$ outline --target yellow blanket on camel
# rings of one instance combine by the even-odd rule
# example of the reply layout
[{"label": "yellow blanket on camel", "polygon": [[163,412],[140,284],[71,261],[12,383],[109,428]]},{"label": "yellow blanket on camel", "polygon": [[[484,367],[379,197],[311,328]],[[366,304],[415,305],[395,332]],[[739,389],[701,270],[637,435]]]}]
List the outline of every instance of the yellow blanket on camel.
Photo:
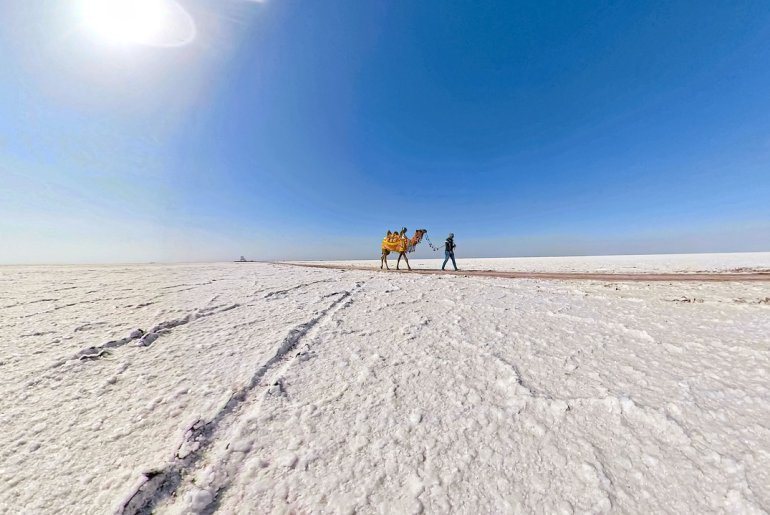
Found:
[{"label": "yellow blanket on camel", "polygon": [[406,237],[402,237],[397,233],[393,233],[383,238],[382,243],[382,250],[387,250],[393,252],[408,252],[408,240]]}]

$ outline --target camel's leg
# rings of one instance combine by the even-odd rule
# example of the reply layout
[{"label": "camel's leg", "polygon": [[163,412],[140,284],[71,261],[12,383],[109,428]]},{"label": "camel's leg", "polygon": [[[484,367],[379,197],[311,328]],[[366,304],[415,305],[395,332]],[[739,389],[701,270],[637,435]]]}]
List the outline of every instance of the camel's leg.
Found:
[{"label": "camel's leg", "polygon": [[403,253],[399,253],[398,262],[397,260],[397,265],[396,269],[399,270],[399,268],[400,262],[402,257],[406,257],[405,256]]},{"label": "camel's leg", "polygon": [[[387,269],[389,270],[389,266],[387,260],[388,252],[383,252],[382,257],[381,259]],[[382,269],[382,264],[381,267]]]},{"label": "camel's leg", "polygon": [[408,259],[405,253],[404,255],[403,255],[407,265],[409,271],[410,270],[411,272],[411,268],[409,264]]}]

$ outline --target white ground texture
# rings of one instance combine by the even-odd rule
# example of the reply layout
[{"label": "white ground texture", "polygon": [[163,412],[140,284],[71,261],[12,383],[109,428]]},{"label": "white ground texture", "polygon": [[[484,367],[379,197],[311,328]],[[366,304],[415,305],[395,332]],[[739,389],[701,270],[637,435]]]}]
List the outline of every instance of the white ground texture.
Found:
[{"label": "white ground texture", "polygon": [[[86,267],[0,267],[0,513],[767,513],[770,509],[770,282],[671,283],[521,280],[315,269],[274,263]],[[736,256],[700,256],[696,269],[768,268],[770,253]],[[625,271],[610,259],[576,258],[536,269],[553,272],[553,266]],[[641,267],[661,271],[687,270],[667,257],[635,258]],[[519,269],[513,259],[499,269]]]}]

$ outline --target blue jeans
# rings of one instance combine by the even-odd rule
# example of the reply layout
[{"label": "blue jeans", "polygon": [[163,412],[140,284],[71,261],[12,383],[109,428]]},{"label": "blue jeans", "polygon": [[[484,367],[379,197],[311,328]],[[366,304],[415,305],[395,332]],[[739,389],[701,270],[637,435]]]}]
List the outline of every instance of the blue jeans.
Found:
[{"label": "blue jeans", "polygon": [[445,251],[445,258],[444,262],[442,266],[443,271],[449,259],[451,258],[454,269],[457,270],[457,266],[455,260],[454,253],[449,251]]}]

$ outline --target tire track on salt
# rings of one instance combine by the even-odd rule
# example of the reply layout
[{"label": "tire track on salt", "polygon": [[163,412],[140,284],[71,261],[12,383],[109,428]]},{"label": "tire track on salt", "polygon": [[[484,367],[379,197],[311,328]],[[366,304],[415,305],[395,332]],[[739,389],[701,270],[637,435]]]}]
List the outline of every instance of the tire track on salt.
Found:
[{"label": "tire track on salt", "polygon": [[[287,361],[288,355],[311,330],[332,314],[350,305],[352,291],[336,292],[340,296],[309,320],[292,328],[271,357],[256,370],[247,384],[233,394],[209,421],[198,420],[192,424],[175,450],[170,464],[160,469],[147,470],[115,510],[116,515],[150,514],[154,512],[163,501],[176,494],[184,479],[216,441],[216,433],[223,422],[235,414],[240,407],[249,399],[253,391],[259,387],[264,377],[278,365]],[[214,503],[224,485],[212,494],[207,505]],[[358,282],[354,288],[358,288],[364,283]]]}]

